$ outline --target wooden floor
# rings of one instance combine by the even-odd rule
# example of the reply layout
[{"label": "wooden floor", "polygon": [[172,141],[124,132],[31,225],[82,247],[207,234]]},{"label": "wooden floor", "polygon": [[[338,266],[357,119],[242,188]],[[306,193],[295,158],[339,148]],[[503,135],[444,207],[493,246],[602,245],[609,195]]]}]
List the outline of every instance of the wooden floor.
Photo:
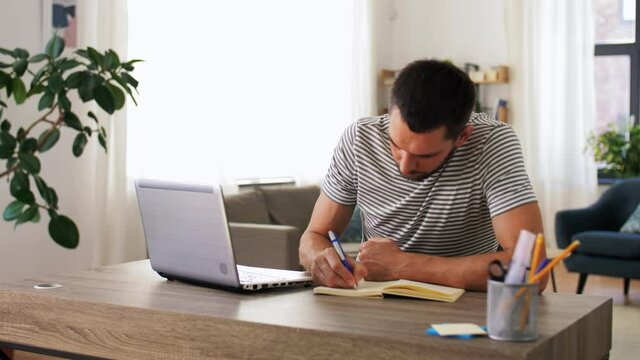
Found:
[{"label": "wooden floor", "polygon": [[[640,345],[638,341],[640,334],[640,280],[631,280],[629,295],[625,297],[623,293],[623,279],[592,275],[588,278],[583,294],[588,295],[595,295],[612,297],[614,305],[613,324],[613,346],[610,359],[615,360],[638,359],[637,354],[640,354]],[[575,293],[578,281],[578,274],[568,273],[563,265],[558,265],[555,270],[558,292],[569,293]],[[20,360],[35,360],[58,359],[53,357],[16,351],[11,359]],[[551,281],[544,292],[552,292]]]}]

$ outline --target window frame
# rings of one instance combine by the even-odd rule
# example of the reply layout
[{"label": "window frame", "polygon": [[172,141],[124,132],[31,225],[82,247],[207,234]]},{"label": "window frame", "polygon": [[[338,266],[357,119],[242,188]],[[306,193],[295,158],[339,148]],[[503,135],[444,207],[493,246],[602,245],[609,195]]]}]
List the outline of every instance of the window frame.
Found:
[{"label": "window frame", "polygon": [[[630,60],[630,95],[629,114],[633,116],[634,120],[633,125],[639,124],[640,118],[640,72],[638,68],[638,64],[640,57],[640,42],[638,38],[640,35],[640,0],[635,0],[636,4],[635,39],[634,43],[606,44],[595,44],[594,48],[594,57],[603,56],[628,55]],[[615,183],[618,179],[614,174],[605,174],[600,168],[597,175],[598,183],[603,185]]]},{"label": "window frame", "polygon": [[629,114],[634,116],[634,124],[638,124],[640,111],[640,72],[638,68],[638,63],[640,56],[640,42],[637,40],[640,35],[640,0],[635,0],[636,4],[635,39],[635,43],[605,44],[595,44],[594,55],[596,57],[600,56],[625,55],[629,56],[630,62],[630,95]]}]

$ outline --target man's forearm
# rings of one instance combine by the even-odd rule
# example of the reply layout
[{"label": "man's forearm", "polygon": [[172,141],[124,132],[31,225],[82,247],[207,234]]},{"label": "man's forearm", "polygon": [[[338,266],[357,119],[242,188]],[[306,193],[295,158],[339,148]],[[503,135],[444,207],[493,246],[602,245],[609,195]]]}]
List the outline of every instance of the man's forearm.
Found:
[{"label": "man's forearm", "polygon": [[299,250],[299,256],[300,264],[306,269],[310,269],[312,261],[316,254],[331,246],[331,243],[323,236],[317,233],[310,231],[305,231],[301,238]]},{"label": "man's forearm", "polygon": [[443,257],[412,253],[405,253],[405,260],[398,270],[397,277],[404,279],[438,284],[471,290],[485,291],[487,286],[488,269],[488,265],[492,260],[497,259],[507,266],[511,256],[511,251],[503,251],[499,252],[461,257]]}]

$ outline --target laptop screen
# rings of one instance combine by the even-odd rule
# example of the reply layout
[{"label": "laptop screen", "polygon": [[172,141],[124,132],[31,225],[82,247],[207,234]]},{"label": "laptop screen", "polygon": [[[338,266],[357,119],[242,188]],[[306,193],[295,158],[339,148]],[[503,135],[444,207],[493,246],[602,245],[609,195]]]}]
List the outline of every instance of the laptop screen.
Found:
[{"label": "laptop screen", "polygon": [[155,271],[175,277],[190,279],[218,285],[238,287],[239,283],[234,255],[224,208],[223,196],[219,185],[188,184],[154,180],[139,180],[134,181],[151,265]]}]

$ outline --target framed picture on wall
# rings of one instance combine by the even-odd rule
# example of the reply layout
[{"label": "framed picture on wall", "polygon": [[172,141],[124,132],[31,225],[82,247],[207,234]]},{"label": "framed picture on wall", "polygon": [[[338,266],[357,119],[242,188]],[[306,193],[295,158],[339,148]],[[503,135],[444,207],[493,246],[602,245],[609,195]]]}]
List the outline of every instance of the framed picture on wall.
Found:
[{"label": "framed picture on wall", "polygon": [[78,0],[42,0],[42,48],[44,48],[55,32],[63,38],[67,48],[77,48],[77,4]]}]

